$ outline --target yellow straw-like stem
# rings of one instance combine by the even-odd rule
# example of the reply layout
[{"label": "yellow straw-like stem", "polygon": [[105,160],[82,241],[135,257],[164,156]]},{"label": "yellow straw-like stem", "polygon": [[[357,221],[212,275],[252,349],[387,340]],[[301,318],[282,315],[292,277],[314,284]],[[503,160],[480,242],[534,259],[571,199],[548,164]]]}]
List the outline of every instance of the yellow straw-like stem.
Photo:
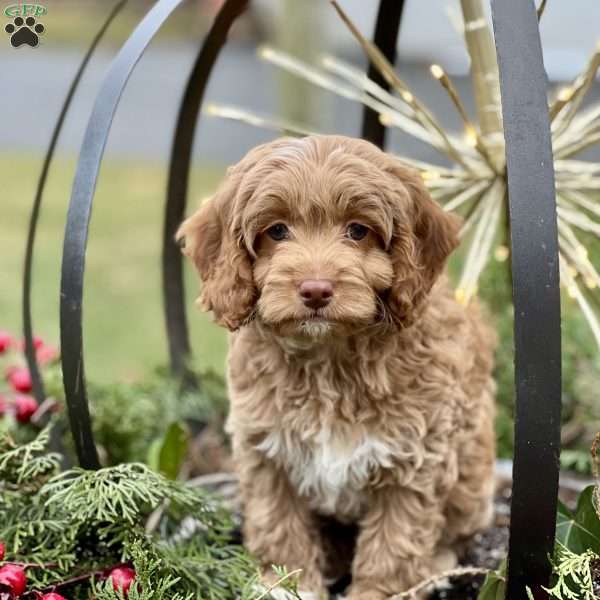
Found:
[{"label": "yellow straw-like stem", "polygon": [[396,73],[393,67],[379,49],[362,35],[344,11],[335,0],[330,0],[332,5],[340,17],[360,44],[370,60],[377,67],[381,74],[391,86],[399,92],[403,100],[415,110],[416,117],[423,125],[439,135],[446,146],[446,153],[468,170],[471,168],[454,146],[441,126],[433,116],[414,96],[410,91],[407,85]]},{"label": "yellow straw-like stem", "polygon": [[448,212],[454,211],[469,201],[479,197],[489,186],[491,182],[485,180],[471,185],[463,192],[457,195],[444,205],[444,210]]},{"label": "yellow straw-like stem", "polygon": [[278,131],[282,133],[299,137],[310,135],[314,135],[315,131],[295,123],[276,118],[258,115],[244,109],[236,107],[212,104],[207,104],[203,111],[207,115],[241,122],[266,129]]},{"label": "yellow straw-like stem", "polygon": [[593,309],[582,293],[574,278],[570,275],[566,259],[562,259],[560,262],[560,274],[565,285],[569,291],[569,295],[577,301],[583,314],[587,321],[593,334],[597,344],[600,348],[600,324]]},{"label": "yellow straw-like stem", "polygon": [[477,129],[469,117],[462,101],[456,88],[441,66],[434,64],[429,68],[432,75],[442,86],[446,91],[463,122],[467,135],[467,139],[472,139],[472,145],[484,159],[492,169],[495,169],[495,164],[477,131]]}]

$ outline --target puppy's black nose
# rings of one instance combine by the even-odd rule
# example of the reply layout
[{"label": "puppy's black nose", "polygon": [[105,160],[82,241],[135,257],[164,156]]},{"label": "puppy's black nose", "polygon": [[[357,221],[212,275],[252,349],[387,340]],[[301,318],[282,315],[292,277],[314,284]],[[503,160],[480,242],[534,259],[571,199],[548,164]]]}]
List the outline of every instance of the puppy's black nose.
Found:
[{"label": "puppy's black nose", "polygon": [[314,309],[318,309],[327,305],[330,301],[333,295],[333,286],[331,281],[326,279],[311,279],[309,280],[305,280],[300,284],[299,291],[300,296],[304,304],[308,307]]}]

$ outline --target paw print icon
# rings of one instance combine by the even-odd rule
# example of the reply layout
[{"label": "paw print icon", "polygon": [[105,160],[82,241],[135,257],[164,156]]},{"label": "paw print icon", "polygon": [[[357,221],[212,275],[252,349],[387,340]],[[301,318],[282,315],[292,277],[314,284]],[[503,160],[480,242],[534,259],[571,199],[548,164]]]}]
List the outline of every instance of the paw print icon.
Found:
[{"label": "paw print icon", "polygon": [[8,23],[5,27],[5,31],[10,37],[10,42],[12,46],[16,48],[24,45],[28,45],[35,48],[39,42],[39,36],[44,33],[45,29],[44,25],[36,21],[35,17],[30,16],[24,19],[19,15],[13,19],[12,23]]}]

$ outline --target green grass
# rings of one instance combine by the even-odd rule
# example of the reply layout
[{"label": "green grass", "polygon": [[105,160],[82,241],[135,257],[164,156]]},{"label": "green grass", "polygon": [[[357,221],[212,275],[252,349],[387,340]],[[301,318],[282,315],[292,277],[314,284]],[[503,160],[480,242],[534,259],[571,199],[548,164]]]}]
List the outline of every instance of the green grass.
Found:
[{"label": "green grass", "polygon": [[[77,47],[86,47],[110,12],[117,1],[103,2],[83,2],[79,0],[51,0],[41,3],[48,7],[48,13],[39,19],[44,23],[46,30],[42,39],[42,43],[49,46],[60,45],[69,45]],[[196,39],[199,32],[205,31],[209,22],[210,10],[202,10],[197,3],[187,3],[175,11],[160,30],[159,39],[167,42],[175,40],[179,41]],[[152,0],[130,0],[111,25],[104,37],[104,44],[113,47],[121,45],[154,3]]]},{"label": "green grass", "polygon": [[[162,309],[160,262],[162,215],[166,177],[164,164],[120,161],[104,163],[97,189],[91,225],[85,279],[84,316],[84,341],[87,375],[97,381],[132,380],[145,374],[159,364],[166,364],[167,358]],[[21,302],[22,268],[28,219],[40,163],[38,158],[0,153],[0,179],[3,183],[0,216],[3,231],[0,237],[1,275],[0,292],[0,328],[18,333],[21,329]],[[64,225],[75,165],[73,160],[59,158],[53,165],[41,214],[33,278],[33,314],[35,331],[52,343],[59,342],[59,283]],[[190,267],[186,266],[186,291],[196,366],[214,368],[222,373],[226,348],[226,337],[221,329],[210,323],[210,317],[197,310],[192,303],[199,287]],[[201,197],[214,189],[223,171],[219,167],[196,169],[193,174],[190,197],[190,210]]]}]

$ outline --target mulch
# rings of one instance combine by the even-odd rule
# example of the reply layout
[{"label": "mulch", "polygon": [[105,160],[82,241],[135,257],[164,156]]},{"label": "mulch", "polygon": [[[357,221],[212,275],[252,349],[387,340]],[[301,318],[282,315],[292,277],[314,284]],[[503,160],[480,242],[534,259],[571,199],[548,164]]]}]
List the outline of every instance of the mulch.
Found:
[{"label": "mulch", "polygon": [[[510,466],[507,461],[499,471],[504,471],[504,476],[498,477],[495,501],[495,517],[492,526],[487,530],[477,534],[471,539],[460,561],[461,566],[469,566],[480,567],[496,571],[507,554],[508,550],[511,493]],[[443,582],[430,594],[430,600],[476,600],[484,580],[485,575],[456,577]],[[560,499],[571,509],[575,508],[579,492],[592,482],[588,479],[565,472],[561,472],[561,482],[559,494]],[[595,594],[600,595],[600,559],[592,564],[592,574]]]}]

